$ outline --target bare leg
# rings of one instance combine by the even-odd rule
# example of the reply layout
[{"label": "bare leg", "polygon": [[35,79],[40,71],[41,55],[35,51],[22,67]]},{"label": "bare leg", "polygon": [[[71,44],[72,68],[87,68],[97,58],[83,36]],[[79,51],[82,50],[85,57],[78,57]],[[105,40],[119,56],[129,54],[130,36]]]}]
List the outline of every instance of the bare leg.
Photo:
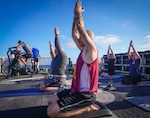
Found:
[{"label": "bare leg", "polygon": [[52,95],[48,100],[48,104],[50,105],[52,103],[56,103],[58,101],[56,100],[60,100],[59,99],[57,95]]},{"label": "bare leg", "polygon": [[27,66],[27,62],[25,61],[24,57],[20,56],[19,59],[19,60],[23,62],[25,66]]},{"label": "bare leg", "polygon": [[49,76],[49,74],[47,74],[44,76],[44,80],[47,80]]},{"label": "bare leg", "polygon": [[62,113],[64,112],[56,113],[55,113],[52,115],[56,118],[67,118],[78,115],[89,112],[96,110],[99,110],[100,109],[99,105],[95,104],[88,106],[80,109],[66,112]]},{"label": "bare leg", "polygon": [[43,84],[45,83],[41,83],[40,86],[40,91],[53,91],[61,89],[59,88],[61,87],[51,87],[53,86],[47,87]]}]

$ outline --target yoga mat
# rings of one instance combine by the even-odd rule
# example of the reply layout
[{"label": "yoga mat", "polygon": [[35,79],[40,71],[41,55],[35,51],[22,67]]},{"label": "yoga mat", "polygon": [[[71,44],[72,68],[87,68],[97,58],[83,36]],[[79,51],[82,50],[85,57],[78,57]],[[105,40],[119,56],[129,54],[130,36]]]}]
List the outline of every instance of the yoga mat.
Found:
[{"label": "yoga mat", "polygon": [[103,77],[99,76],[99,79],[119,79],[123,77],[125,75],[114,75],[110,77]]},{"label": "yoga mat", "polygon": [[24,108],[14,109],[10,110],[0,111],[0,117],[3,118],[48,118],[47,115],[47,106],[38,106],[36,107],[32,107]]},{"label": "yoga mat", "polygon": [[0,97],[10,97],[21,96],[36,95],[53,94],[56,93],[62,90],[52,91],[46,92],[42,92],[38,89],[40,88],[28,88],[26,89],[12,90],[4,91],[0,91]]},{"label": "yoga mat", "polygon": [[70,118],[96,118],[105,117],[105,118],[113,116],[112,115],[111,109],[110,111],[105,105],[104,105],[98,101],[95,102],[95,103],[100,106],[101,109],[99,110],[86,113],[72,117]]},{"label": "yoga mat", "polygon": [[[23,108],[10,110],[0,111],[0,114],[1,118],[11,118],[9,117],[16,118],[48,118],[47,115],[47,106],[36,106],[38,107],[33,107]],[[112,116],[112,113],[107,107],[100,103],[97,103],[100,105],[101,109],[97,111],[94,111],[83,114],[76,116],[70,118],[97,118],[102,117],[107,118],[108,116],[108,118]]]},{"label": "yoga mat", "polygon": [[127,97],[124,99],[131,103],[137,106],[138,107],[143,109],[149,112],[150,112],[150,96],[140,96],[136,97]]}]

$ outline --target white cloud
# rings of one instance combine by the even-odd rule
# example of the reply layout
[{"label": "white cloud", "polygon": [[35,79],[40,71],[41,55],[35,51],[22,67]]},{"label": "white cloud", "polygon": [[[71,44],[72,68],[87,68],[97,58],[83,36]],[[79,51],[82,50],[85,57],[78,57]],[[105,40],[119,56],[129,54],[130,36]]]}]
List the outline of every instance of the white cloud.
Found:
[{"label": "white cloud", "polygon": [[142,50],[150,50],[150,35],[146,35],[148,36],[145,36],[145,38],[147,41],[147,43],[141,46],[140,46]]},{"label": "white cloud", "polygon": [[[62,40],[66,40],[65,41],[65,44],[62,44],[62,47],[67,48],[76,48],[77,47],[73,40],[69,38],[64,35],[60,35],[60,37]],[[64,43],[63,41],[62,42]],[[66,42],[67,42],[68,43],[66,43]]]},{"label": "white cloud", "polygon": [[123,29],[128,27],[130,23],[129,22],[125,22],[121,25],[121,29],[122,27]]},{"label": "white cloud", "polygon": [[108,44],[112,44],[121,42],[121,40],[119,36],[113,35],[107,35],[105,36],[95,36],[95,39],[94,40],[97,45],[106,46],[108,46]]},{"label": "white cloud", "polygon": [[73,42],[75,41],[69,41],[68,43],[63,45],[63,47],[68,48],[76,48],[77,47],[75,43]]},{"label": "white cloud", "polygon": [[146,39],[150,40],[150,35],[146,35],[148,36],[145,36],[145,40]]},{"label": "white cloud", "polygon": [[150,50],[150,41],[146,44],[141,46],[142,50]]},{"label": "white cloud", "polygon": [[65,35],[60,35],[60,38],[63,39],[67,39]]}]

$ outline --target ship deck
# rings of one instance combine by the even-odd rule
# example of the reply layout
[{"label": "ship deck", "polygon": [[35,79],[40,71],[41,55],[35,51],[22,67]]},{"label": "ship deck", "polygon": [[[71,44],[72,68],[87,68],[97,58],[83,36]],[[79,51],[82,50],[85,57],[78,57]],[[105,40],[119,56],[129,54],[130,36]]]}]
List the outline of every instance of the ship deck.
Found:
[{"label": "ship deck", "polygon": [[[102,103],[109,109],[113,112],[111,118],[146,118],[150,117],[150,111],[145,110],[135,105],[130,103],[126,100],[124,100],[128,97],[149,97],[150,99],[150,81],[142,81],[140,84],[136,85],[122,85],[119,79],[115,80],[115,78],[113,83],[116,87],[116,89],[112,91],[109,91],[104,89],[108,84],[109,79],[101,79],[99,82],[99,90],[97,96],[97,100]],[[0,117],[3,118],[15,117],[16,118],[31,118],[29,117],[36,118],[47,118],[46,112],[47,106],[47,102],[48,98],[53,94],[42,94],[18,95],[16,96],[12,94],[13,95],[7,96],[1,96],[0,94]],[[33,75],[32,77],[28,75],[17,77],[19,78],[10,78],[6,79],[4,76],[0,76],[0,92],[4,92],[14,90],[20,90],[34,88],[38,88],[39,84],[42,82],[43,74],[36,74],[38,75]],[[67,82],[68,85],[71,85],[71,79],[68,79]]]}]

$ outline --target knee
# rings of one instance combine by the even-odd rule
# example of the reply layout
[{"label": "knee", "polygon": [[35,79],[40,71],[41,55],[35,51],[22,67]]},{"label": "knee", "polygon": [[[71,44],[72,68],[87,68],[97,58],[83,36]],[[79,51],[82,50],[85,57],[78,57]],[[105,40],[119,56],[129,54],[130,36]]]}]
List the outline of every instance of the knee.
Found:
[{"label": "knee", "polygon": [[60,99],[56,96],[58,95],[54,95],[52,96],[48,99],[48,104],[56,103],[58,99],[59,100]]},{"label": "knee", "polygon": [[39,87],[40,91],[45,91],[45,87],[44,83],[41,83]]},{"label": "knee", "polygon": [[47,116],[51,118],[54,118],[56,113],[55,112],[50,106],[47,108]]},{"label": "knee", "polygon": [[51,118],[53,118],[52,111],[49,106],[47,109],[47,116]]},{"label": "knee", "polygon": [[49,75],[48,74],[44,76],[44,80],[48,80]]}]

